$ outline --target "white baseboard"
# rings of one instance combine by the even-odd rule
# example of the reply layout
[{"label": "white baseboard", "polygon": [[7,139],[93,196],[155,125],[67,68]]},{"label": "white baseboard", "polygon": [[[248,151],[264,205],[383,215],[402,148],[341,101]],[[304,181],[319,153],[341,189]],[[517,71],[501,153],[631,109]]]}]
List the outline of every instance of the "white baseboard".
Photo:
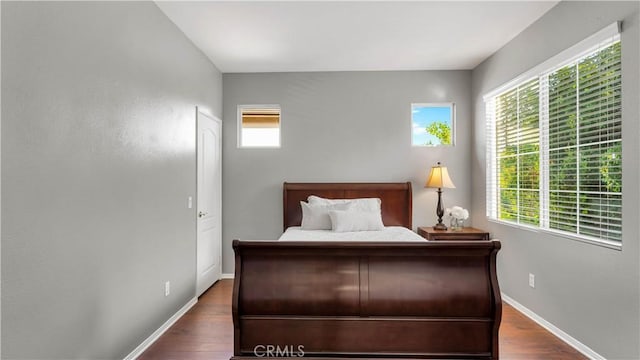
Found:
[{"label": "white baseboard", "polygon": [[502,293],[501,296],[504,301],[535,322],[575,349],[587,357],[593,360],[606,360],[606,358],[597,353],[590,348],[546,320],[538,315],[515,300]]},{"label": "white baseboard", "polygon": [[123,360],[135,360],[149,347],[165,332],[179,319],[191,308],[197,303],[197,297],[195,297],[192,299],[180,309],[159,328],[146,339],[137,347],[129,354]]},{"label": "white baseboard", "polygon": [[232,273],[222,273],[221,275],[221,279],[234,279],[234,274]]}]

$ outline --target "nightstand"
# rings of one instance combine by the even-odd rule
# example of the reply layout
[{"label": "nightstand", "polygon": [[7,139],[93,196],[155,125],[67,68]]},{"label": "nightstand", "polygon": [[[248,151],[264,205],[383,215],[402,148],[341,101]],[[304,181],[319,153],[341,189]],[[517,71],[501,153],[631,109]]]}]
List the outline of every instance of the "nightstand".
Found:
[{"label": "nightstand", "polygon": [[449,230],[434,230],[433,227],[418,227],[418,234],[428,240],[435,241],[450,240],[448,241],[471,240],[489,240],[489,233],[472,227],[465,227],[460,230],[455,231]]}]

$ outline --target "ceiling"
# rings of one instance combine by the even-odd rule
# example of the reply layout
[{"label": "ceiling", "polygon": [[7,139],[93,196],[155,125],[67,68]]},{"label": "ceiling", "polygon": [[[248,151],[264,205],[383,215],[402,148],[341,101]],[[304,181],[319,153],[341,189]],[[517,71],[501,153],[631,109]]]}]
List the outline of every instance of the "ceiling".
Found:
[{"label": "ceiling", "polygon": [[418,1],[406,2],[384,1],[286,1],[282,2],[248,1],[156,1],[159,7],[211,60],[223,73],[258,72],[397,70],[421,70],[472,69],[504,45],[555,5],[559,1]]}]

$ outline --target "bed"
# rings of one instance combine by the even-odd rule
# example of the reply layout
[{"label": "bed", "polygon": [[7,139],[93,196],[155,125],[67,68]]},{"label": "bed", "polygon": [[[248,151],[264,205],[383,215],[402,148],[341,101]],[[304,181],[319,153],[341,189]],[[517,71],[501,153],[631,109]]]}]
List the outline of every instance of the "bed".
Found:
[{"label": "bed", "polygon": [[404,227],[396,226],[388,226],[380,231],[366,231],[344,232],[335,232],[331,230],[304,230],[298,226],[294,226],[286,229],[278,241],[323,241],[332,242],[359,241],[382,242],[394,241],[395,242],[418,242],[422,243],[426,240],[416,233]]},{"label": "bed", "polygon": [[[500,248],[500,241],[369,241],[364,238],[352,241],[298,241],[290,237],[279,241],[233,241],[235,256],[235,277],[232,308],[234,328],[234,359],[301,356],[315,358],[450,358],[498,359],[498,333],[501,317],[501,301],[496,272],[496,255]],[[310,195],[344,199],[377,197],[381,199],[382,217],[385,226],[411,228],[411,183],[283,183],[283,229],[300,226],[302,218],[300,203]]]}]

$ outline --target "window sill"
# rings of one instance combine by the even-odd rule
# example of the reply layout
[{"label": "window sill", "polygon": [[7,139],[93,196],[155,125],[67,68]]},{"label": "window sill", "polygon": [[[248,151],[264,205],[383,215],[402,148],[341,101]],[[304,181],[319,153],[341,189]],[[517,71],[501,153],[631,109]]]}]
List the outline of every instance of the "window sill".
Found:
[{"label": "window sill", "polygon": [[538,227],[525,225],[490,218],[486,218],[489,222],[510,227],[537,233],[541,233],[551,235],[585,243],[610,249],[620,251],[622,250],[622,244],[614,242],[603,240],[596,240],[589,238],[577,235],[573,235],[557,231],[547,229],[543,229]]},{"label": "window sill", "polygon": [[247,150],[255,149],[259,150],[272,149],[281,149],[281,146],[237,146],[237,149],[243,149],[241,150],[249,149]]}]

